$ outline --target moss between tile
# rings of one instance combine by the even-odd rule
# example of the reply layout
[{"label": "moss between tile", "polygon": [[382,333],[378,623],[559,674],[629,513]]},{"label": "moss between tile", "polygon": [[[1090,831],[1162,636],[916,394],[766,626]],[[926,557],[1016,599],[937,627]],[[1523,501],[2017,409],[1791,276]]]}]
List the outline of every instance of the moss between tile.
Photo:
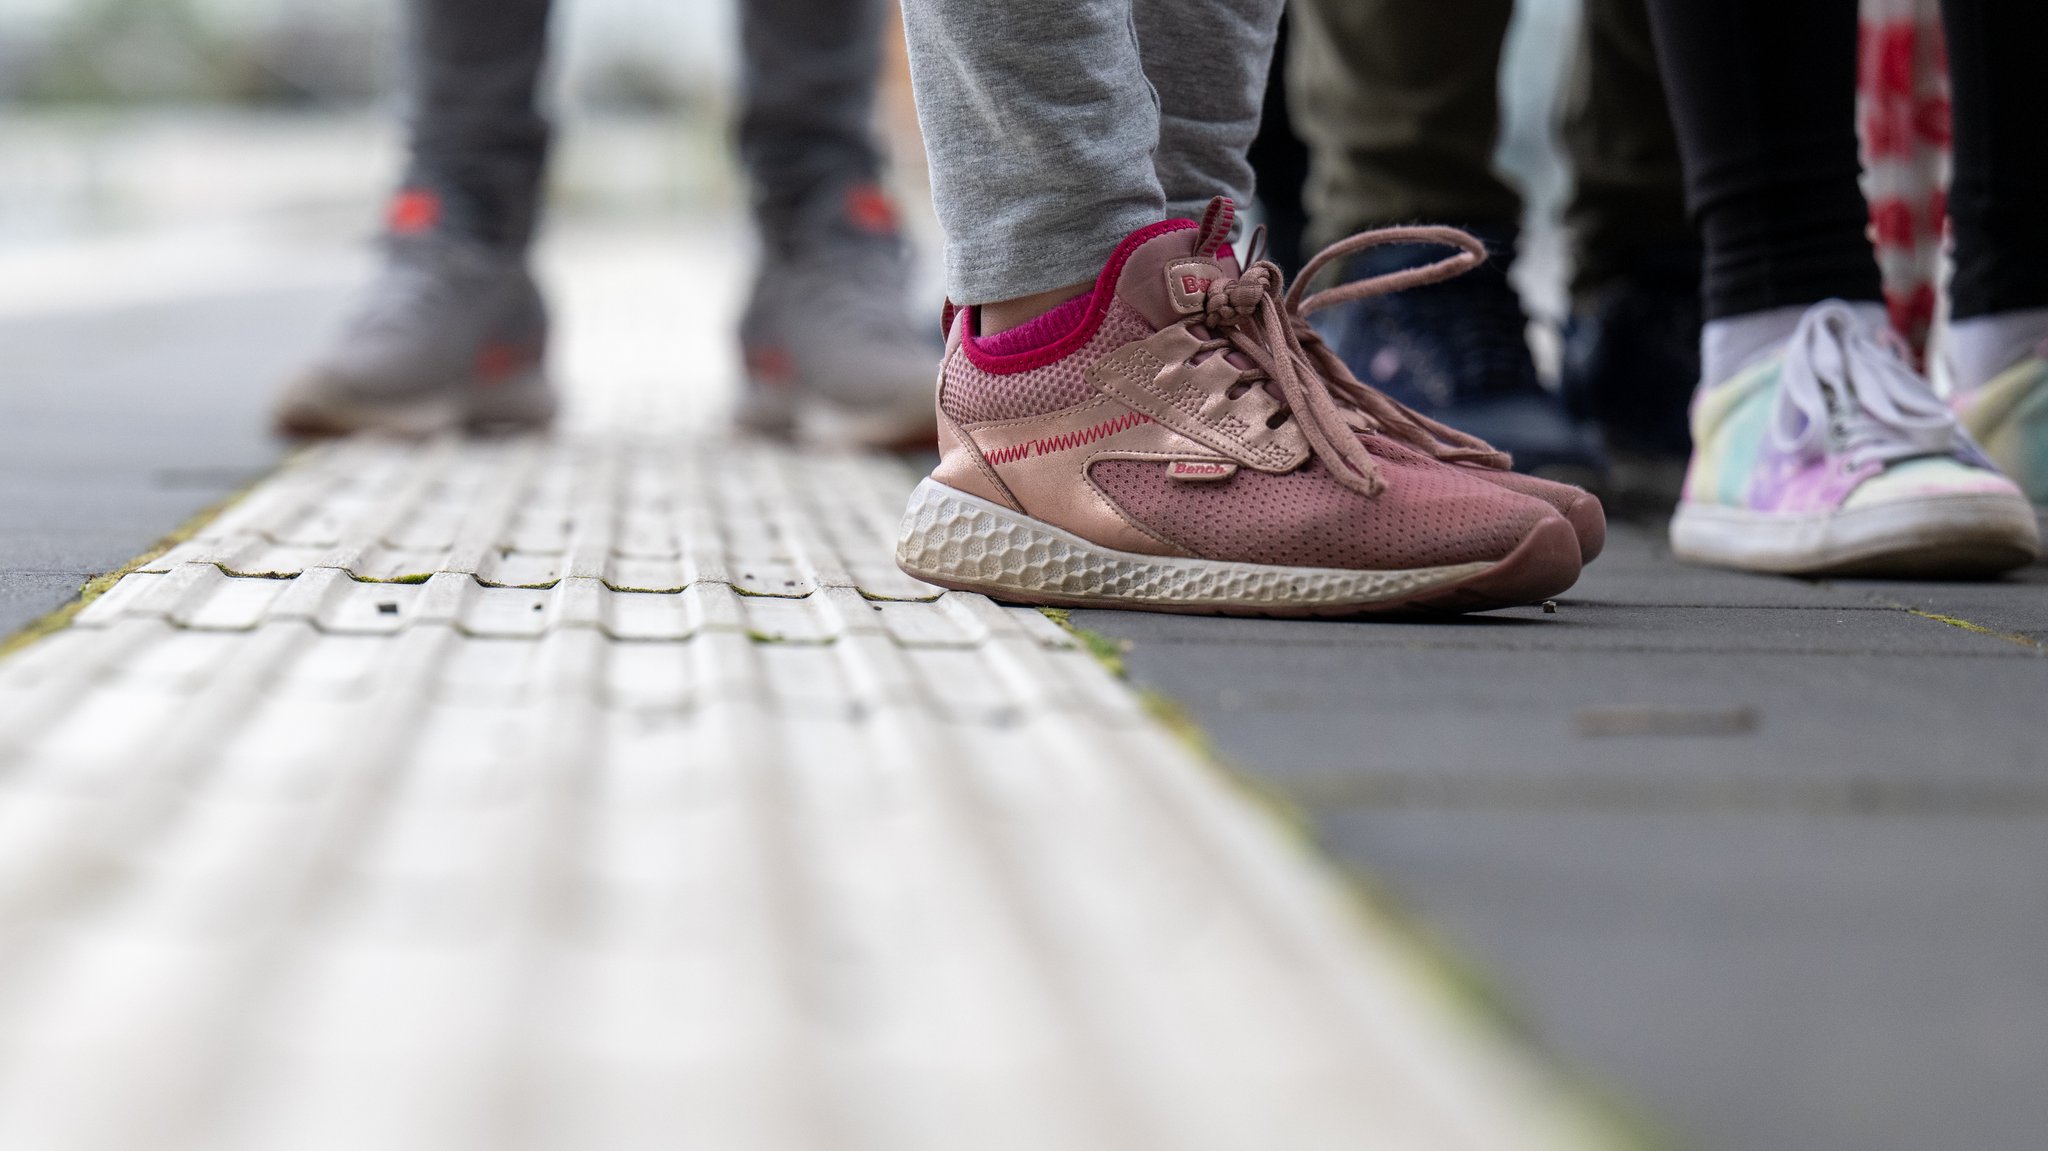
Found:
[{"label": "moss between tile", "polygon": [[80,611],[113,587],[120,579],[162,556],[172,548],[191,539],[205,526],[242,499],[259,484],[270,478],[268,473],[202,509],[114,571],[89,577],[82,585],[78,597],[0,639],[0,659],[48,635],[68,627]]},{"label": "moss between tile", "polygon": [[2007,641],[2037,651],[2044,650],[2040,642],[2025,634],[2001,631],[1958,617],[1928,611],[1908,606],[1894,604],[1909,614],[1973,633]]},{"label": "moss between tile", "polygon": [[1112,674],[1120,679],[1128,679],[1123,657],[1129,646],[1125,641],[1115,640],[1074,624],[1069,609],[1053,607],[1039,607],[1039,612],[1073,636],[1088,652]]}]

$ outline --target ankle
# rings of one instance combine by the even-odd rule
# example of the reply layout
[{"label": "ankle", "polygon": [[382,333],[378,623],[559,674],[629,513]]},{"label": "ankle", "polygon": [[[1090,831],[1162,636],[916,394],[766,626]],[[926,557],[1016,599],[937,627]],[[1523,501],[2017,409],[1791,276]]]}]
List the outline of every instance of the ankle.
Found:
[{"label": "ankle", "polygon": [[1952,321],[1945,340],[1952,381],[1958,390],[1967,390],[1982,386],[2031,354],[2048,338],[2048,309],[2027,309]]},{"label": "ankle", "polygon": [[979,336],[986,337],[1015,328],[1036,319],[1064,303],[1092,290],[1095,283],[1090,280],[1018,298],[984,304],[979,307]]},{"label": "ankle", "polygon": [[[1751,364],[1774,351],[1789,340],[1812,305],[1792,305],[1714,319],[1703,325],[1701,336],[1701,385],[1707,389],[1726,382]],[[1875,327],[1888,323],[1884,305],[1874,302],[1851,302],[1860,320]]]}]

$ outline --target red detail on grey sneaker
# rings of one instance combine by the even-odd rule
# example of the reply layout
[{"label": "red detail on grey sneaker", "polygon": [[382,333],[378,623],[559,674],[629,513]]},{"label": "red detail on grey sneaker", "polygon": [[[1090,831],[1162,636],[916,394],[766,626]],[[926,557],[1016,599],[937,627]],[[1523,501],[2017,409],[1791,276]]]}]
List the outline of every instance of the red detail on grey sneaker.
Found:
[{"label": "red detail on grey sneaker", "polygon": [[474,361],[474,370],[479,382],[488,387],[497,385],[538,360],[537,350],[532,344],[513,342],[493,342],[484,344],[479,348]]},{"label": "red detail on grey sneaker", "polygon": [[845,198],[845,208],[847,219],[860,230],[877,235],[894,235],[900,230],[895,208],[881,188],[871,183],[860,183],[848,188]]},{"label": "red detail on grey sneaker", "polygon": [[[983,341],[971,334],[974,322],[962,342],[962,350],[975,366],[991,374],[1004,375],[1028,371],[1060,360],[1086,343],[1095,333],[1115,297],[1118,279],[1132,252],[1158,236],[1195,227],[1193,221],[1169,220],[1147,226],[1130,235],[1118,247],[1105,265],[1090,296],[1085,320],[1052,342],[1032,350],[1008,354],[991,353],[985,349]],[[978,322],[978,308],[974,320]]]},{"label": "red detail on grey sneaker", "polygon": [[431,231],[438,223],[441,216],[441,201],[438,195],[430,190],[417,188],[407,188],[400,191],[394,196],[388,208],[386,225],[390,234],[402,236],[422,234]]},{"label": "red detail on grey sneaker", "polygon": [[772,387],[787,387],[793,385],[796,375],[793,357],[787,350],[777,346],[763,346],[757,345],[744,349],[744,359],[749,375],[754,383]]}]

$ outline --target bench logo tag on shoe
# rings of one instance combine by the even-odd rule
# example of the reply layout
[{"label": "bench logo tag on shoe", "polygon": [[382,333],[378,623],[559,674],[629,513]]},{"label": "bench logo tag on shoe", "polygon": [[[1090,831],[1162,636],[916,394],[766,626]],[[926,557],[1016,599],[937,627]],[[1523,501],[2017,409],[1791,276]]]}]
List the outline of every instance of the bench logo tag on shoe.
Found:
[{"label": "bench logo tag on shoe", "polygon": [[1204,298],[1207,291],[1216,283],[1224,278],[1223,270],[1217,263],[1203,259],[1186,259],[1170,263],[1165,269],[1169,298],[1176,311],[1184,315],[1200,313],[1205,310]]},{"label": "bench logo tag on shoe", "polygon": [[1235,463],[1209,460],[1176,460],[1169,463],[1168,474],[1170,479],[1183,482],[1208,482],[1226,479],[1234,475],[1238,467]]}]

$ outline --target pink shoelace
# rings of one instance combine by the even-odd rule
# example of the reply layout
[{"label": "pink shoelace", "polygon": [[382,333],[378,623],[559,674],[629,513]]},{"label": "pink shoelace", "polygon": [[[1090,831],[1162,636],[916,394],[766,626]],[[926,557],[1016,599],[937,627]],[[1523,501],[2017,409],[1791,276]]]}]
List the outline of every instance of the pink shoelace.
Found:
[{"label": "pink shoelace", "polygon": [[[1360,434],[1382,431],[1437,459],[1505,469],[1510,458],[1482,440],[1422,415],[1357,380],[1307,323],[1307,317],[1324,308],[1444,281],[1476,268],[1487,258],[1482,242],[1455,227],[1420,226],[1385,228],[1357,234],[1326,247],[1305,265],[1293,287],[1283,291],[1284,273],[1269,260],[1257,260],[1238,277],[1211,286],[1205,294],[1201,323],[1216,335],[1201,344],[1201,351],[1240,353],[1252,365],[1239,377],[1238,389],[1269,381],[1302,429],[1312,452],[1342,485],[1371,497],[1385,490],[1379,469]],[[1304,296],[1303,287],[1331,262],[1376,246],[1425,242],[1457,249],[1455,254],[1431,264],[1354,281]]]}]

